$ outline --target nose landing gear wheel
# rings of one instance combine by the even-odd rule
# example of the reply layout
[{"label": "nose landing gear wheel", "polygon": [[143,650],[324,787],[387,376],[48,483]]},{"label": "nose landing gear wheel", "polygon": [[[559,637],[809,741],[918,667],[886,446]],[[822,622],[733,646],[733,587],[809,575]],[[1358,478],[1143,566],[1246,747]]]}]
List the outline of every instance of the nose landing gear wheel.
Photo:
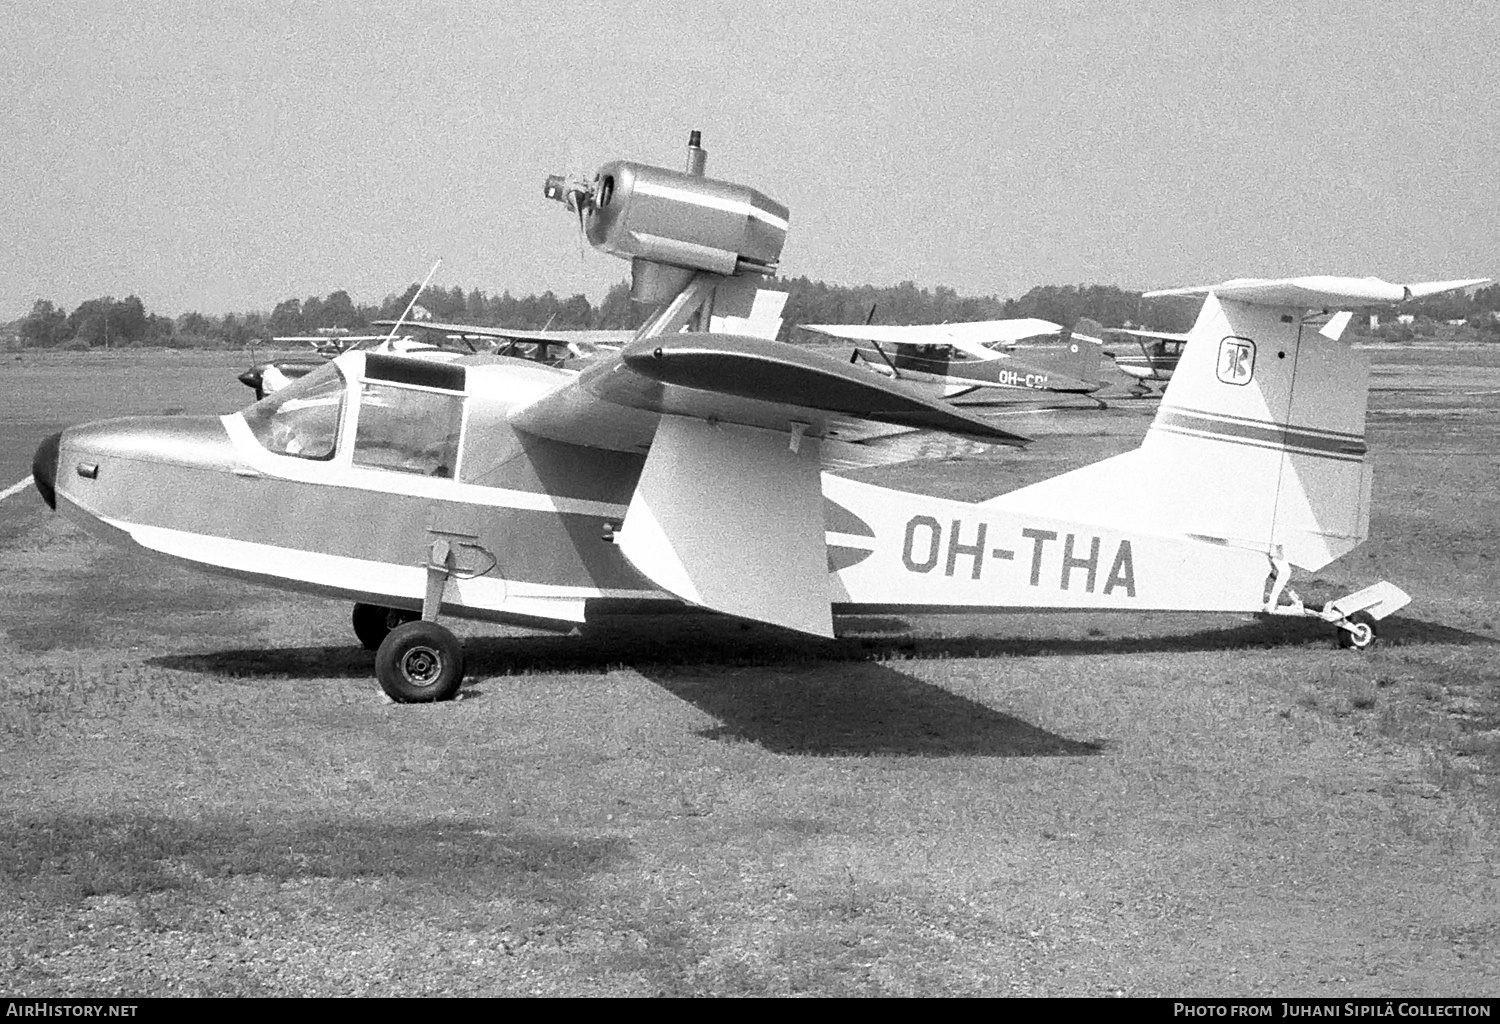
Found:
[{"label": "nose landing gear wheel", "polygon": [[436,623],[419,620],[398,625],[380,644],[376,656],[376,674],[382,689],[394,701],[402,703],[430,702],[450,699],[457,693],[464,674],[464,656],[461,643],[448,629]]},{"label": "nose landing gear wheel", "polygon": [[361,603],[353,605],[352,622],[354,633],[365,648],[372,651],[377,650],[388,634],[397,627],[419,617],[417,613],[405,610]]}]

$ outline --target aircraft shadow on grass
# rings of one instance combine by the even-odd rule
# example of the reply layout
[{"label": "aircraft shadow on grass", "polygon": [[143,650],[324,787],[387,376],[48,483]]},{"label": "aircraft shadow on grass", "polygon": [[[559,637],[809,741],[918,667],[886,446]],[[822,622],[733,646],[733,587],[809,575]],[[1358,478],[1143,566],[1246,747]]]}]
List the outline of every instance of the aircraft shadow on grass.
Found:
[{"label": "aircraft shadow on grass", "polygon": [[[833,657],[812,661],[806,653],[764,651],[723,658],[721,652],[700,651],[697,658],[661,651],[662,657],[629,657],[614,649],[567,650],[580,638],[471,639],[466,662],[471,682],[460,692],[465,699],[482,698],[490,685],[525,685],[524,672],[600,672],[627,667],[721,723],[700,732],[704,738],[755,743],[774,753],[822,756],[1081,756],[1102,753],[1104,740],[1081,741],[1066,738],[872,660],[868,656],[840,658],[835,643]],[[169,655],[150,660],[159,667],[243,678],[367,678],[372,654],[352,646],[226,651],[196,655]],[[538,639],[551,651],[535,650]]]},{"label": "aircraft shadow on grass", "polygon": [[694,673],[668,670],[643,672],[652,682],[718,720],[719,724],[698,733],[711,740],[752,742],[773,753],[805,756],[1040,757],[1097,755],[1107,748],[1106,740],[1073,740],[878,663],[851,663],[816,673],[772,671]]},{"label": "aircraft shadow on grass", "polygon": [[[1328,627],[1299,620],[1269,620],[1173,635],[1043,638],[851,636],[828,642],[715,616],[667,616],[643,630],[641,622],[592,624],[579,635],[476,637],[468,641],[468,676],[486,680],[525,673],[600,672],[627,666],[720,722],[702,733],[707,738],[755,742],[771,752],[802,755],[1011,756],[1087,756],[1105,751],[1106,741],[1069,739],[899,671],[887,662],[1014,657],[1210,651],[1247,647],[1292,647],[1328,642]],[[372,654],[352,645],[258,650],[246,649],[157,657],[150,662],[164,668],[244,678],[365,678]],[[1387,643],[1495,644],[1495,639],[1435,623],[1395,615],[1382,624]],[[847,630],[903,629],[903,619],[860,617],[841,622]],[[469,684],[465,697],[483,697],[483,684]]]},{"label": "aircraft shadow on grass", "polygon": [[[1330,627],[1312,620],[1266,619],[1181,633],[1161,632],[1130,636],[969,636],[919,637],[879,634],[909,629],[905,619],[864,616],[838,619],[843,636],[830,641],[710,614],[662,616],[650,622],[610,619],[568,635],[473,636],[467,640],[469,676],[602,671],[623,666],[765,667],[806,665],[810,662],[866,662],[960,658],[1082,656],[1139,653],[1187,653],[1247,648],[1296,647],[1331,643]],[[367,678],[372,654],[352,643],[345,645],[235,649],[154,657],[148,663],[164,668],[234,677]],[[1381,645],[1442,644],[1465,646],[1500,644],[1498,638],[1397,614],[1381,623]]]}]

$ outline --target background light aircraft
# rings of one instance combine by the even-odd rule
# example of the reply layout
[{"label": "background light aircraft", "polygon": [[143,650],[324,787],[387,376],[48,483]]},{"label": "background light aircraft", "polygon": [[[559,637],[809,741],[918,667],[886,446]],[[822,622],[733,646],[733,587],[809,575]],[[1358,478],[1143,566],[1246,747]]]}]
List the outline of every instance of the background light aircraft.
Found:
[{"label": "background light aircraft", "polygon": [[[1059,324],[1034,318],[929,325],[798,325],[806,331],[856,342],[852,360],[862,360],[875,370],[897,378],[933,386],[944,397],[955,398],[984,388],[1089,395],[1105,386],[1098,373],[1102,343],[1095,322],[1082,321],[1068,332]],[[1062,342],[1051,350],[1034,348],[1020,354],[1012,349],[1022,340],[1063,334]]]},{"label": "background light aircraft", "polygon": [[[366,335],[339,339],[354,342],[349,347],[379,352],[415,355],[444,362],[480,352],[538,362],[550,366],[570,366],[604,352],[616,351],[637,333],[630,330],[534,330],[417,320],[374,321],[375,325],[414,331],[437,337],[433,342],[418,341],[413,336]],[[732,291],[721,298],[718,310],[707,319],[711,333],[734,333],[773,340],[780,331],[787,292],[760,288],[748,292]],[[257,364],[238,377],[261,398],[280,389],[322,365],[320,360],[296,359]],[[306,337],[272,339],[279,342],[314,340]]]},{"label": "background light aircraft", "polygon": [[[1368,646],[1376,622],[1409,599],[1384,582],[1312,610],[1287,587],[1294,566],[1314,571],[1360,544],[1367,532],[1370,488],[1363,430],[1367,369],[1359,353],[1304,322],[1308,304],[1403,295],[1400,287],[1328,278],[1306,291],[1210,294],[1147,438],[1140,449],[974,505],[838,477],[838,470],[908,458],[916,432],[933,428],[1004,446],[1027,442],[976,415],[838,359],[746,335],[682,331],[775,272],[788,226],[787,208],[752,188],[706,177],[695,132],[685,173],[617,160],[589,180],[549,178],[547,193],[576,213],[595,248],[632,261],[632,296],[660,305],[630,343],[573,371],[500,356],[475,354],[448,363],[353,350],[243,411],[221,417],[141,417],[78,426],[44,440],[33,461],[35,484],[47,502],[94,531],[208,571],[355,600],[355,631],[376,653],[376,677],[395,701],[452,697],[463,678],[463,648],[438,616],[572,626],[605,600],[654,607],[685,603],[818,636],[832,636],[835,613],[1004,609],[1185,610],[1311,616],[1331,622],[1351,646]],[[1411,295],[1471,282],[1408,287]]]},{"label": "background light aircraft", "polygon": [[1113,359],[1120,371],[1134,379],[1133,394],[1140,398],[1152,392],[1148,381],[1165,385],[1172,377],[1189,337],[1187,333],[1177,333],[1128,328],[1107,328],[1103,333],[1107,336],[1125,336],[1135,340],[1139,352],[1107,350],[1104,354]]},{"label": "background light aircraft", "polygon": [[388,334],[359,335],[353,334],[346,330],[337,328],[325,328],[312,335],[287,335],[271,337],[271,342],[278,345],[309,344],[317,354],[331,358],[352,347],[359,347],[387,340]]},{"label": "background light aircraft", "polygon": [[[595,354],[600,346],[618,348],[633,337],[634,332],[629,330],[594,331],[588,330],[534,330],[424,321],[404,324],[406,328],[433,335],[447,344],[462,343],[472,352],[482,350],[494,354],[537,361],[547,365],[559,365],[570,359],[584,358]],[[377,325],[382,324],[394,325],[395,321],[376,321]]]},{"label": "background light aircraft", "polygon": [[[588,358],[602,351],[617,350],[635,337],[633,330],[534,330],[425,321],[407,321],[405,327],[441,335],[450,340],[484,340],[494,354],[528,358],[551,365],[560,365],[568,359]],[[781,316],[789,293],[757,287],[754,291],[726,290],[707,319],[704,329],[712,333],[740,334],[772,340],[779,334],[783,321]],[[376,321],[376,325],[395,326],[398,321]]]},{"label": "background light aircraft", "polygon": [[[339,338],[351,344],[335,350],[320,350],[320,357],[276,360],[259,363],[240,374],[237,379],[253,390],[260,399],[285,387],[292,381],[311,373],[343,350],[358,349],[442,359],[455,358],[464,352],[457,350],[444,350],[441,346],[419,341],[409,336],[375,335],[360,335]],[[304,336],[284,336],[271,339],[275,343],[311,340]]]},{"label": "background light aircraft", "polygon": [[[344,328],[320,328],[315,336],[283,336],[272,338],[273,342],[307,341],[313,344],[315,351],[325,358],[331,358],[351,348],[363,349],[384,353],[402,353],[430,359],[445,360],[455,357],[459,352],[448,353],[439,345],[419,341],[410,336],[398,336],[396,332],[416,314],[420,319],[430,319],[428,312],[417,305],[418,298],[443,262],[439,257],[413,294],[397,320],[383,323],[392,329],[384,335],[352,335]],[[238,376],[238,380],[253,389],[258,399],[283,388],[293,380],[306,375],[320,366],[319,362],[306,360],[287,360],[257,364]],[[471,353],[476,350],[470,343],[466,348]]]}]

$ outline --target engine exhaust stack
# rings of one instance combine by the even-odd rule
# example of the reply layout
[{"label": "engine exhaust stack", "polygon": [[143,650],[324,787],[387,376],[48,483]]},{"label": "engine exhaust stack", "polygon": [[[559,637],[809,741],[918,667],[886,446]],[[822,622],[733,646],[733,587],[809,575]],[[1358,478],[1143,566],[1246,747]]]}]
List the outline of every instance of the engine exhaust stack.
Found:
[{"label": "engine exhaust stack", "polygon": [[706,151],[701,146],[701,130],[691,130],[687,152],[687,159],[685,173],[695,177],[703,177],[705,173],[706,161]]}]

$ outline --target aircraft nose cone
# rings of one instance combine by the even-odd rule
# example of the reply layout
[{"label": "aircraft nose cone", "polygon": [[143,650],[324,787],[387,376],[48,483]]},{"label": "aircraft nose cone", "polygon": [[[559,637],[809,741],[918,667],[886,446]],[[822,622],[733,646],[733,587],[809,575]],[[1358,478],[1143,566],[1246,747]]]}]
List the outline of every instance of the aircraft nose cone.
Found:
[{"label": "aircraft nose cone", "polygon": [[56,492],[55,487],[59,458],[60,441],[63,433],[59,432],[46,437],[38,447],[32,463],[33,481],[39,493],[50,508],[56,510]]}]

